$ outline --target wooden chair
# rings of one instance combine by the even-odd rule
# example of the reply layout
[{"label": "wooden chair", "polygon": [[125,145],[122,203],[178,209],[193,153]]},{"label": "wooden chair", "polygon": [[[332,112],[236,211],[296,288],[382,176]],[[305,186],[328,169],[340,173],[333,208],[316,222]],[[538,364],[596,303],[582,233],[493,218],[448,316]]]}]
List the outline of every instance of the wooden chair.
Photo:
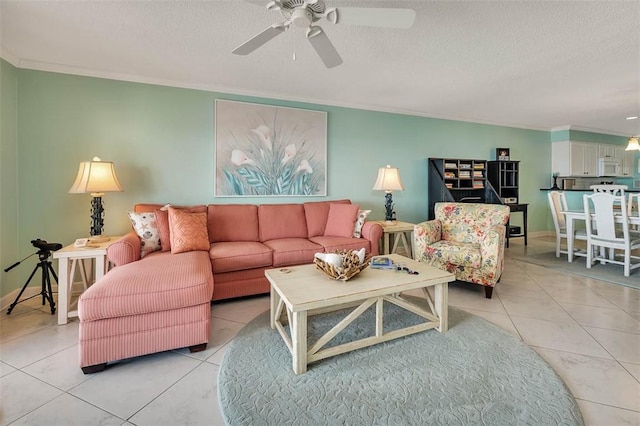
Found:
[{"label": "wooden chair", "polygon": [[[640,268],[640,263],[631,264],[631,259],[640,260],[640,257],[631,255],[631,250],[640,249],[640,238],[631,238],[629,227],[625,197],[621,195],[617,196],[609,193],[597,192],[591,195],[584,194],[583,201],[586,221],[587,243],[587,268],[591,268],[594,262],[620,264],[624,266],[624,275],[628,278],[632,269]],[[616,227],[616,214],[613,207],[617,204],[623,208],[619,214],[621,218],[621,227]],[[623,250],[623,261],[616,260],[615,250]],[[595,214],[596,230],[592,225],[593,220],[591,213]],[[605,256],[605,249],[609,249],[609,257]],[[595,252],[597,247],[601,248],[599,255]]]},{"label": "wooden chair", "polygon": [[625,196],[625,190],[629,190],[627,185],[602,184],[596,185],[591,185],[590,188],[595,192],[601,192],[608,193],[614,195],[618,195]]},{"label": "wooden chair", "polygon": [[[629,218],[636,217],[634,218],[640,217],[640,193],[629,193],[628,198],[627,213]],[[631,225],[630,227],[632,234],[638,234],[640,237],[640,225]]]},{"label": "wooden chair", "polygon": [[[556,236],[556,257],[560,257],[560,253],[567,254],[568,250],[562,250],[561,245],[562,239],[568,239],[565,217],[562,211],[568,210],[565,193],[561,191],[552,191],[547,194],[550,207],[555,228]],[[580,230],[575,232],[573,238],[576,239],[586,241],[587,239],[586,231]],[[586,252],[582,250],[574,250],[574,255],[586,257]]]}]

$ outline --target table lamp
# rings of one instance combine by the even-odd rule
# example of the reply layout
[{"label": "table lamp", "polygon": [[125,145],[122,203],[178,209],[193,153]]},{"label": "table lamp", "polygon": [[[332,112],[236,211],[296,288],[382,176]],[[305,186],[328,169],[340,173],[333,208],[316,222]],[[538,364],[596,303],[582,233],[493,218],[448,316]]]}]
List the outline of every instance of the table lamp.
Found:
[{"label": "table lamp", "polygon": [[382,190],[386,192],[385,197],[385,220],[389,222],[395,220],[395,213],[393,209],[392,190],[405,190],[401,182],[398,169],[387,165],[387,166],[379,169],[377,179],[373,187],[373,190]]},{"label": "table lamp", "polygon": [[102,197],[105,192],[124,191],[119,183],[115,172],[114,163],[103,161],[98,157],[94,157],[91,161],[84,161],[80,163],[77,175],[69,193],[91,193],[92,197],[91,208],[91,217],[92,223],[90,231],[91,240],[95,242],[102,241],[108,241],[108,238],[101,237],[103,225],[104,209],[102,203]]}]

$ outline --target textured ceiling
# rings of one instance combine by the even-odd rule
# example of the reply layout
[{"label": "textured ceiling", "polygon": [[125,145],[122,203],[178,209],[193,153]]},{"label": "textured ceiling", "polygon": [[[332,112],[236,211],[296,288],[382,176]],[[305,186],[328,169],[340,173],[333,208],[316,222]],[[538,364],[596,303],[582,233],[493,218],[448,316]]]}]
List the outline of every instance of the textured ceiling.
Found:
[{"label": "textured ceiling", "polygon": [[640,115],[640,0],[568,1],[326,1],[327,6],[409,7],[418,13],[413,27],[407,30],[334,25],[324,21],[320,23],[345,62],[336,68],[326,69],[298,28],[288,31],[247,56],[232,55],[231,50],[271,24],[282,21],[282,15],[248,1],[62,1],[0,0],[0,52],[2,57],[18,67],[276,98],[546,130],[562,126],[623,135],[640,134],[640,120],[624,120],[627,116]]}]

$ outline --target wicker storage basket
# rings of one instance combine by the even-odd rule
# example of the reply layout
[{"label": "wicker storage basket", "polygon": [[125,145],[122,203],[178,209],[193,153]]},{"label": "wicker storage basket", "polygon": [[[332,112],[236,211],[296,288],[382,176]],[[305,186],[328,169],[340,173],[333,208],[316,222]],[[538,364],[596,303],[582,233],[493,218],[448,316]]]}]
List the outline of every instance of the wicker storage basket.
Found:
[{"label": "wicker storage basket", "polygon": [[360,260],[356,250],[341,250],[333,252],[333,253],[341,255],[343,258],[343,269],[336,268],[333,264],[329,264],[318,258],[314,258],[314,263],[318,269],[325,273],[331,279],[343,281],[347,281],[355,276],[370,265],[370,259],[366,258],[361,265]]}]

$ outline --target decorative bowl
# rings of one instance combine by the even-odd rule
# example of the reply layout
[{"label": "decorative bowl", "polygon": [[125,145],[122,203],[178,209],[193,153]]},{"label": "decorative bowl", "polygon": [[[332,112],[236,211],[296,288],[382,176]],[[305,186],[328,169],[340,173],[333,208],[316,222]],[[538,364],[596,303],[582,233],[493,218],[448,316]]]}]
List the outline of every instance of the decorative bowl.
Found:
[{"label": "decorative bowl", "polygon": [[343,268],[337,267],[333,264],[328,263],[314,256],[314,263],[319,270],[320,270],[331,279],[343,281],[347,281],[355,276],[368,267],[371,259],[367,258],[360,265],[360,258],[356,250],[340,250],[332,252],[343,257]]}]

